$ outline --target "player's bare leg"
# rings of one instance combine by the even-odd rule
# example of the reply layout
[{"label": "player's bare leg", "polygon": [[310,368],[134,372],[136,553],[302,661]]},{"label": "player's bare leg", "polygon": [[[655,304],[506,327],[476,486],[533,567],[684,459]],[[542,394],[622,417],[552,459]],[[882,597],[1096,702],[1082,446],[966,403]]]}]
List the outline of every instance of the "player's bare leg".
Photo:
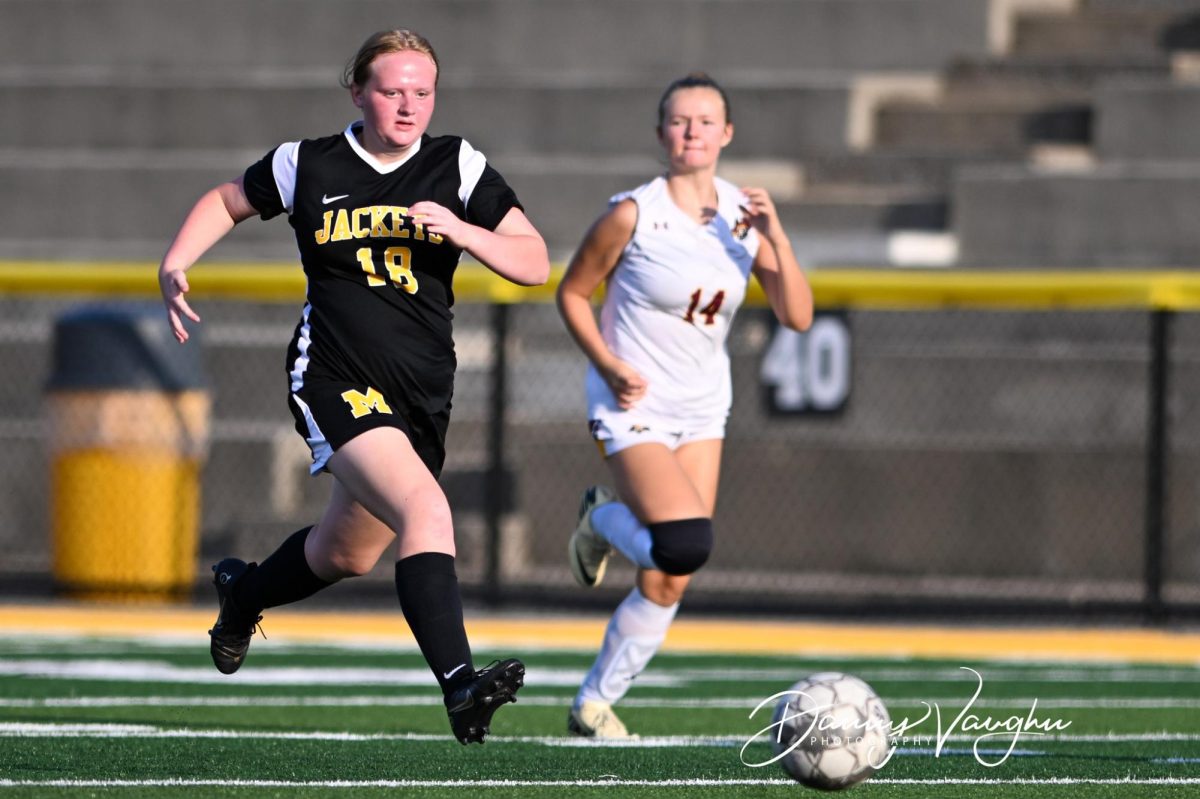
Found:
[{"label": "player's bare leg", "polygon": [[722,441],[710,440],[687,444],[674,451],[661,444],[642,444],[619,451],[607,459],[619,497],[644,524],[677,519],[710,516],[714,507]]},{"label": "player's bare leg", "polygon": [[313,572],[330,581],[363,575],[371,570],[396,539],[395,533],[353,498],[341,482],[334,479],[330,500],[320,521],[306,540],[305,553]]},{"label": "player's bare leg", "polygon": [[353,500],[392,531],[397,537],[397,561],[421,553],[434,552],[454,556],[455,550],[451,510],[440,485],[417,454],[404,431],[390,427],[382,427],[367,431],[343,445],[330,459],[327,467]]}]

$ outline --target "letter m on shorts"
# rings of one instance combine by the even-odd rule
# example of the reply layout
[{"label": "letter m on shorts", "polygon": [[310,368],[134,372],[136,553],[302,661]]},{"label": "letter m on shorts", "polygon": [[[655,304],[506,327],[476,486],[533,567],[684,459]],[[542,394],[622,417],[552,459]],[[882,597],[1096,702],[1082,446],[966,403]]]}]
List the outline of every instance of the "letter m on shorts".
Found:
[{"label": "letter m on shorts", "polygon": [[368,387],[365,394],[354,389],[343,392],[340,396],[351,406],[352,414],[356,419],[375,411],[386,414],[392,413],[382,394],[372,387]]}]

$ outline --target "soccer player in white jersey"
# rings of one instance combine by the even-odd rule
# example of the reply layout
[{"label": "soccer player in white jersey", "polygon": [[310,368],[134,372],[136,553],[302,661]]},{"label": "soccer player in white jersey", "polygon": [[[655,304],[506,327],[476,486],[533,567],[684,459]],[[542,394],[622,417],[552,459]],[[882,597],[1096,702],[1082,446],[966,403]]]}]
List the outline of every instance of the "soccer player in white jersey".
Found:
[{"label": "soccer player in white jersey", "polygon": [[[715,176],[720,153],[733,137],[727,94],[707,75],[695,73],[671,83],[659,103],[657,134],[669,164],[665,175],[611,199],[608,210],[593,224],[571,261],[558,290],[558,307],[569,330],[590,361],[586,382],[589,427],[610,468],[617,492],[598,485],[585,490],[568,554],[574,577],[585,587],[600,584],[611,549],[617,549],[638,567],[635,587],[614,612],[595,663],[580,688],[568,716],[568,729],[575,735],[616,738],[630,735],[612,708],[661,646],[692,574],[704,564],[711,550],[722,446],[731,399],[730,365],[724,342],[752,272],[759,280],[781,325],[803,331],[812,321],[812,295],[768,192],[758,187],[739,187]],[[607,289],[598,324],[589,301],[606,280]]]},{"label": "soccer player in white jersey", "polygon": [[262,611],[306,598],[340,580],[366,574],[389,548],[395,546],[395,582],[401,609],[443,693],[453,733],[462,744],[484,741],[494,710],[510,700],[523,683],[524,665],[513,657],[476,671],[463,623],[451,512],[437,479],[443,465],[455,366],[451,325],[452,279],[464,250],[505,279],[521,285],[543,284],[550,270],[545,243],[524,214],[514,192],[479,152],[458,137],[426,134],[435,105],[439,63],[430,42],[409,30],[390,30],[371,35],[348,65],[343,83],[363,117],[335,135],[281,144],[237,178],[206,193],[190,212],[161,263],[159,280],[171,327],[181,344],[189,338],[182,318],[200,322],[186,300],[186,270],[235,225],[256,215],[264,219],[285,214],[294,229],[308,286],[306,302],[287,355],[290,409],[313,454],[312,472],[328,471],[334,479],[330,504],[318,523],[294,533],[260,564],[227,557],[213,567],[220,614],[210,633],[212,658],[219,671],[230,675],[242,666]]}]

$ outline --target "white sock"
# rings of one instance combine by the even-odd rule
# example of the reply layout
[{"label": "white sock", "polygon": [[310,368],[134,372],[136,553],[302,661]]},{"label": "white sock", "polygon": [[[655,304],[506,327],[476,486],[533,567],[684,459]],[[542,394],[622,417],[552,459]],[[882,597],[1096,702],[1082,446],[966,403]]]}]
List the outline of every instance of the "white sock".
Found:
[{"label": "white sock", "polygon": [[635,587],[616,609],[607,627],[604,640],[596,660],[581,686],[574,703],[576,709],[585,701],[602,701],[612,705],[625,695],[633,679],[644,670],[662,643],[679,606],[679,602],[667,608],[651,602]]},{"label": "white sock", "polygon": [[612,502],[598,506],[592,511],[591,520],[592,528],[637,566],[646,569],[658,569],[651,556],[652,538],[648,529],[642,525],[626,504],[618,502]]}]

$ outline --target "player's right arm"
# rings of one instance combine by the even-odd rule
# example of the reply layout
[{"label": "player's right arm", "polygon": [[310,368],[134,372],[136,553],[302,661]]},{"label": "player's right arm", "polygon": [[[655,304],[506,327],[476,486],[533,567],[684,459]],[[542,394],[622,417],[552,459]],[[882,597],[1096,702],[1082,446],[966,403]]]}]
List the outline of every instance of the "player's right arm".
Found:
[{"label": "player's right arm", "polygon": [[632,236],[637,222],[637,204],[630,199],[616,204],[593,224],[568,266],[557,291],[557,305],[569,332],[609,386],[621,409],[628,409],[644,396],[647,386],[645,379],[634,369],[613,354],[604,341],[591,306],[591,298],[615,268],[622,252]]},{"label": "player's right arm", "polygon": [[159,282],[170,326],[177,340],[182,343],[188,339],[188,334],[182,323],[183,316],[197,323],[201,319],[189,306],[184,295],[190,289],[184,272],[238,223],[258,213],[250,204],[243,185],[243,177],[219,185],[202,196],[188,214],[163,258],[159,270]]}]

